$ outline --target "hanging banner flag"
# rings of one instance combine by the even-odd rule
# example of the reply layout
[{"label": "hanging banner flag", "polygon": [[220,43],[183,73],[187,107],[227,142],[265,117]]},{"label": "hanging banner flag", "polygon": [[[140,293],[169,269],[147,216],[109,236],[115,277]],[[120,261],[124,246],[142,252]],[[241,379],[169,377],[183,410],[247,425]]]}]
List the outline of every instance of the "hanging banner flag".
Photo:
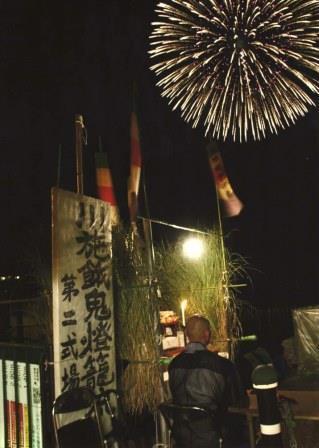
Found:
[{"label": "hanging banner flag", "polygon": [[136,223],[137,219],[137,201],[140,181],[141,171],[141,165],[142,161],[141,154],[140,138],[137,117],[134,110],[131,115],[131,125],[130,129],[131,145],[131,155],[130,172],[130,176],[128,182],[128,203],[130,215],[130,219],[131,223]]},{"label": "hanging banner flag", "polygon": [[31,363],[29,366],[30,388],[30,399],[31,421],[31,448],[43,448],[43,443],[42,418],[41,390],[41,379],[40,365]]},{"label": "hanging banner flag", "polygon": [[210,143],[207,148],[210,166],[212,171],[219,200],[222,202],[224,210],[224,215],[227,217],[231,217],[236,216],[242,211],[243,205],[234,192],[232,188],[224,167],[224,165],[220,151],[215,143]]},{"label": "hanging banner flag", "polygon": [[[17,413],[18,419],[19,441],[19,448],[29,448],[29,425],[28,402],[27,377],[27,364],[24,362],[17,362]],[[40,420],[42,417],[40,413]]]},{"label": "hanging banner flag", "polygon": [[55,392],[56,396],[65,391],[80,386],[87,386],[94,390],[102,409],[103,430],[107,433],[111,428],[111,422],[108,412],[107,393],[108,389],[116,389],[114,325],[112,283],[112,264],[111,252],[112,240],[110,210],[110,205],[101,200],[53,188],[52,193],[53,262],[53,326]]},{"label": "hanging banner flag", "polygon": [[113,186],[111,171],[108,163],[107,154],[101,150],[100,152],[95,153],[96,174],[97,190],[99,198],[104,201],[111,205],[111,219],[112,225],[117,225],[119,222],[119,212]]},{"label": "hanging banner flag", "polygon": [[17,448],[17,426],[16,403],[15,376],[15,365],[14,361],[10,360],[5,360],[5,375],[6,397],[6,413],[7,435],[7,444],[8,448]]}]

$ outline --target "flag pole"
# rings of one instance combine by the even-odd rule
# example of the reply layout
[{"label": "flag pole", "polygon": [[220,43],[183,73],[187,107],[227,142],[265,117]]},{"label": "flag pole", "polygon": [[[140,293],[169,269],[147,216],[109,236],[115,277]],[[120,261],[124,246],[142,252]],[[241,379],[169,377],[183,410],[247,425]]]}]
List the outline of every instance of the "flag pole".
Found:
[{"label": "flag pole", "polygon": [[149,278],[152,278],[153,274],[153,267],[155,259],[153,239],[152,228],[152,223],[151,223],[149,207],[145,179],[145,171],[143,168],[142,174],[143,192],[144,198],[144,202],[146,218],[142,217],[143,227],[147,247],[148,265]]},{"label": "flag pole", "polygon": [[233,354],[232,339],[230,334],[229,323],[229,297],[230,299],[229,290],[229,283],[227,266],[226,259],[224,239],[223,229],[220,204],[218,192],[216,182],[215,183],[215,190],[217,206],[218,222],[220,242],[221,245],[222,263],[223,270],[222,275],[222,281],[223,295],[224,303],[226,307],[226,336],[228,348],[228,352],[231,360],[233,358]]},{"label": "flag pole", "polygon": [[[160,378],[160,399],[164,402],[164,395],[163,378],[160,366],[160,346],[161,342],[160,321],[159,307],[158,300],[160,296],[160,292],[153,272],[155,258],[152,229],[150,217],[149,206],[146,188],[145,175],[145,167],[141,170],[142,161],[139,130],[137,119],[137,106],[136,102],[137,94],[137,87],[136,82],[133,83],[132,102],[131,129],[131,167],[128,202],[130,211],[130,219],[134,237],[138,238],[138,234],[136,225],[137,217],[137,201],[138,189],[141,173],[143,187],[144,203],[146,215],[146,219],[143,219],[143,227],[146,249],[148,269],[148,298],[150,302],[155,340],[155,351],[157,359],[157,367]],[[156,428],[156,444],[159,438],[161,443],[167,443],[168,439],[168,434],[164,418],[158,410],[155,412]]]},{"label": "flag pole", "polygon": [[100,153],[104,152],[103,151],[102,137],[100,135],[98,138],[98,148]]},{"label": "flag pole", "polygon": [[79,114],[75,114],[75,141],[76,163],[76,169],[77,191],[78,194],[83,194],[83,155],[83,131],[84,127],[83,116]]},{"label": "flag pole", "polygon": [[[160,297],[160,291],[158,286],[154,281],[153,272],[153,268],[155,260],[155,256],[153,239],[152,228],[152,223],[150,217],[150,213],[145,178],[145,168],[143,168],[142,173],[143,193],[146,218],[142,218],[144,234],[145,238],[148,261],[148,272],[149,292],[153,307],[154,329],[156,341],[156,353],[158,357],[158,362],[160,359],[160,349],[159,349],[161,341],[160,325],[159,312],[159,308],[157,299]],[[157,410],[155,415],[156,421],[156,427],[159,428],[159,435],[156,429],[156,443],[160,442],[166,444],[169,439],[166,423],[162,414]],[[160,391],[161,401],[165,400],[162,371],[159,371],[161,383]]]},{"label": "flag pole", "polygon": [[226,336],[228,348],[228,353],[231,360],[233,358],[233,354],[232,339],[230,334],[229,321],[229,297],[230,299],[229,290],[229,283],[227,266],[224,239],[223,227],[220,200],[217,183],[214,176],[215,194],[217,207],[217,211],[219,234],[221,248],[222,260],[222,280],[223,298],[226,311]]},{"label": "flag pole", "polygon": [[62,145],[61,142],[58,146],[58,157],[57,174],[57,185],[58,189],[60,187],[61,175],[61,168],[62,150]]}]

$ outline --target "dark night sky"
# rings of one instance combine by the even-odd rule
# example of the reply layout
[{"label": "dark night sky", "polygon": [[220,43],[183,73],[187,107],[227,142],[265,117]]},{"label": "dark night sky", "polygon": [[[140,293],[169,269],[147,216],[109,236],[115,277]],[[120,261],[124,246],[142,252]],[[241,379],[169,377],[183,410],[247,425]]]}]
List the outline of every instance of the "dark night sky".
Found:
[{"label": "dark night sky", "polygon": [[[154,18],[155,0],[64,1],[6,0],[0,5],[0,73],[1,217],[1,270],[19,269],[20,264],[34,248],[47,255],[50,249],[50,187],[56,184],[59,143],[63,146],[62,159],[61,188],[75,190],[73,121],[75,113],[82,113],[88,130],[88,146],[85,150],[85,193],[95,195],[93,157],[100,134],[108,154],[122,215],[127,218],[126,185],[129,167],[129,126],[133,80],[138,84],[138,108],[146,181],[152,217],[184,226],[211,227],[215,221],[216,209],[213,185],[205,151],[206,142],[201,129],[194,130],[182,121],[177,112],[171,111],[155,85],[155,78],[148,68],[150,64],[147,53],[150,23]],[[319,117],[314,110],[294,126],[261,143],[241,145],[228,144],[223,146],[224,162],[234,188],[246,206],[240,217],[225,221],[225,233],[232,235],[225,240],[231,247],[246,256],[253,268],[254,287],[242,293],[242,298],[250,297],[255,303],[284,305],[318,303],[318,266],[317,262],[319,221],[318,181]],[[155,235],[160,230],[155,226]]]}]

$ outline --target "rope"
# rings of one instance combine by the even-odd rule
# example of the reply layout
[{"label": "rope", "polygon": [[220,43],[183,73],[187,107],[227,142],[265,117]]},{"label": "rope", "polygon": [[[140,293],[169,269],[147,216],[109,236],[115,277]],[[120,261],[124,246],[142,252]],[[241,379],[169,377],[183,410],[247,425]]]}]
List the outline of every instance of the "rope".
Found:
[{"label": "rope", "polygon": [[173,224],[158,220],[149,218],[146,218],[141,216],[137,216],[138,219],[144,220],[144,219],[156,224],[164,225],[170,227],[177,229],[183,230],[195,233],[197,233],[205,235],[209,235],[209,233],[207,232],[201,231],[197,229],[191,228],[186,227]]}]

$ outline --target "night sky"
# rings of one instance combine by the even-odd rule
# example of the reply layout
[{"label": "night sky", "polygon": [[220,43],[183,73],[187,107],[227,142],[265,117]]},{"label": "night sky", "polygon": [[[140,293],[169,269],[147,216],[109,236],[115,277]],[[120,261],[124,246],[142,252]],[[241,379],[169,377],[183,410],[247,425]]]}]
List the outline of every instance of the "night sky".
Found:
[{"label": "night sky", "polygon": [[[84,193],[95,196],[95,177],[93,159],[100,135],[112,169],[115,188],[123,219],[127,220],[126,189],[129,167],[129,129],[133,84],[137,84],[137,101],[145,174],[151,217],[183,226],[210,228],[216,223],[216,202],[213,184],[205,150],[207,142],[201,129],[194,130],[180,118],[178,112],[172,112],[155,85],[155,75],[149,70],[150,62],[147,54],[151,20],[155,18],[153,0],[62,1],[6,0],[0,5],[0,81],[1,209],[1,270],[8,273],[19,270],[35,251],[49,260],[50,248],[50,188],[57,184],[58,146],[62,144],[61,188],[75,191],[74,113],[82,113],[88,133],[88,146],[84,149],[85,171]],[[262,306],[279,305],[314,304],[318,302],[319,164],[319,113],[313,110],[293,127],[260,143],[238,144],[227,143],[221,147],[227,171],[234,189],[245,205],[242,215],[224,221],[227,245],[248,259],[253,285],[241,292],[241,298]],[[170,230],[154,225],[155,238],[169,238]]]}]

